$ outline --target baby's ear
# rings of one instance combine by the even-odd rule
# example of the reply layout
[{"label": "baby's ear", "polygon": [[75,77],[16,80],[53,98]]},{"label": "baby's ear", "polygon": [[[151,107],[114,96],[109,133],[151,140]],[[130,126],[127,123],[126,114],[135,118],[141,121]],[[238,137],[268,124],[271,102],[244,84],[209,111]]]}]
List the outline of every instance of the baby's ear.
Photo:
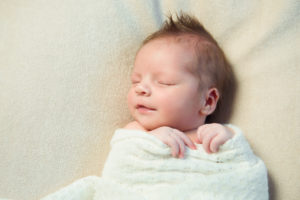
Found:
[{"label": "baby's ear", "polygon": [[218,101],[220,96],[219,92],[217,88],[211,88],[206,91],[206,92],[204,105],[202,107],[200,111],[203,115],[207,116],[213,113],[215,110],[217,106]]}]

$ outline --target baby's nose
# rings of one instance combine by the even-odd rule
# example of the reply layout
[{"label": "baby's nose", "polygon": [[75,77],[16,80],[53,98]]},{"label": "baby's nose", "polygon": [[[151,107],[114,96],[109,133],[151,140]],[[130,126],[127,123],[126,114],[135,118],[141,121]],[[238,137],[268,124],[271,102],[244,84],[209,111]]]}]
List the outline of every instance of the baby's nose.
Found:
[{"label": "baby's nose", "polygon": [[143,84],[138,84],[135,89],[135,92],[139,95],[141,95],[150,96],[151,92],[151,89],[147,86]]}]

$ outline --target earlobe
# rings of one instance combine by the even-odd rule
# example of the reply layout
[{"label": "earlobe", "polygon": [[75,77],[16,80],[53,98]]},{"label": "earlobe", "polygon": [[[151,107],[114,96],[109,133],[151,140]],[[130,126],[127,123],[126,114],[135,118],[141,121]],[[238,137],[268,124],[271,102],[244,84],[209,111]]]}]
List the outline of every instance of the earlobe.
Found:
[{"label": "earlobe", "polygon": [[205,97],[205,101],[203,106],[202,107],[200,111],[202,115],[203,115],[207,116],[211,114],[215,111],[219,98],[219,92],[217,88],[212,88],[208,90]]}]

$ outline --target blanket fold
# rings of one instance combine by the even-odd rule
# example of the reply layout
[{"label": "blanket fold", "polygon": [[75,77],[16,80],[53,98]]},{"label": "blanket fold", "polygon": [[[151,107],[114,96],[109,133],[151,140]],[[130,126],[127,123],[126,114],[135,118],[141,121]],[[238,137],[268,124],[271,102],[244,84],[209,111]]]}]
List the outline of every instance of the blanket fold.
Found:
[{"label": "blanket fold", "polygon": [[[142,131],[123,129],[117,129],[111,141],[111,150],[104,167],[101,178],[95,177],[88,177],[74,183],[58,192],[43,199],[43,200],[56,199],[68,199],[71,197],[65,198],[60,198],[59,195],[74,195],[71,191],[76,190],[77,194],[76,198],[72,196],[73,199],[88,199],[92,200],[105,199],[148,199],[202,199],[206,200],[213,199],[215,200],[220,199],[245,199],[249,200],[254,199],[268,199],[268,193],[267,172],[264,163],[257,157],[253,153],[249,145],[238,128],[231,126],[235,132],[234,137],[221,146],[219,152],[214,154],[207,154],[204,150],[201,144],[197,145],[197,151],[187,148],[184,159],[172,158],[170,148],[155,137]],[[82,198],[78,198],[81,194]]]}]

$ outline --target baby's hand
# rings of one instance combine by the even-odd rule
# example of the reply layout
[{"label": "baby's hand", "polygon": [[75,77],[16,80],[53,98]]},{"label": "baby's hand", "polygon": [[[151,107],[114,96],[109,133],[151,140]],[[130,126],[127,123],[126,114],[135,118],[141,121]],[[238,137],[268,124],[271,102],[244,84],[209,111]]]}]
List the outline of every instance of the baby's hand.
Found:
[{"label": "baby's hand", "polygon": [[225,142],[233,137],[233,131],[229,128],[217,123],[213,123],[211,124],[205,124],[199,127],[197,131],[197,137],[196,142],[203,145],[204,148],[207,153],[216,153],[221,145],[225,143]]},{"label": "baby's hand", "polygon": [[191,139],[182,132],[176,129],[165,126],[163,127],[161,127],[148,132],[148,133],[153,135],[155,136],[171,148],[173,158],[174,157],[183,158],[184,156],[185,149],[185,145],[186,145],[192,149],[196,149],[196,148],[195,144],[191,141]]}]

